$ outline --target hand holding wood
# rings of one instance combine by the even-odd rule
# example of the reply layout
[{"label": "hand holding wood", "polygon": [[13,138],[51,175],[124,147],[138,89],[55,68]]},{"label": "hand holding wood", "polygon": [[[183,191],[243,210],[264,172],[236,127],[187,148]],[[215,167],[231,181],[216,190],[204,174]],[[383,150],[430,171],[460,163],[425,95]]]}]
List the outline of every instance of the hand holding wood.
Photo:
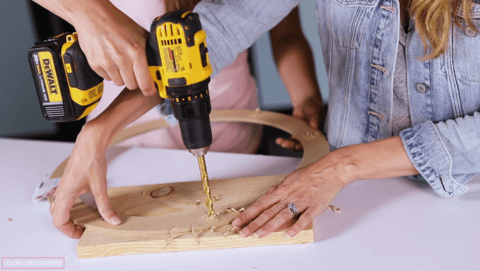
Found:
[{"label": "hand holding wood", "polygon": [[294,214],[286,207],[289,203],[294,203],[300,215],[297,222],[287,230],[287,237],[293,237],[306,227],[313,221],[314,217],[320,215],[349,180],[342,173],[345,171],[339,158],[335,158],[335,153],[331,153],[316,162],[304,168],[299,169],[289,174],[281,184],[271,187],[264,196],[238,216],[232,223],[233,226],[240,228],[246,226],[239,233],[245,237],[252,235],[257,238],[261,238],[275,231],[291,220],[296,218]]},{"label": "hand holding wood", "polygon": [[79,134],[63,176],[55,192],[55,199],[50,208],[50,212],[53,216],[53,222],[56,228],[71,238],[79,239],[83,232],[84,228],[76,225],[70,218],[70,210],[73,206],[77,197],[85,193],[90,192],[93,194],[99,211],[105,221],[112,225],[117,225],[122,222],[112,207],[107,195],[106,173],[107,167],[105,156],[105,148],[101,148],[101,144],[96,144],[99,133],[93,133],[85,129]]},{"label": "hand holding wood", "polygon": [[[293,117],[300,119],[306,122],[308,126],[314,129],[319,129],[323,128],[324,123],[326,114],[325,109],[322,102],[322,98],[318,95],[317,96],[311,97],[305,99],[298,105],[294,106],[294,109],[292,113]],[[289,139],[277,138],[275,143],[284,148],[291,150],[299,151],[303,149],[303,147],[300,142],[297,138],[292,137]]]}]

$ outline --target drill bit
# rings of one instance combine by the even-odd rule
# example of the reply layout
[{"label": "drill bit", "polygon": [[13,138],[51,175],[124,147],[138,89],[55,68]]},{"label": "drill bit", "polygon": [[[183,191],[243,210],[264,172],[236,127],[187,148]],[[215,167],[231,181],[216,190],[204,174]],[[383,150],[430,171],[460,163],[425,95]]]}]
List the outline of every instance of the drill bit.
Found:
[{"label": "drill bit", "polygon": [[210,189],[208,176],[206,168],[205,160],[203,155],[202,155],[197,156],[197,157],[200,170],[204,191],[206,199],[206,203],[208,210],[208,214],[209,216],[214,214],[213,205]]}]

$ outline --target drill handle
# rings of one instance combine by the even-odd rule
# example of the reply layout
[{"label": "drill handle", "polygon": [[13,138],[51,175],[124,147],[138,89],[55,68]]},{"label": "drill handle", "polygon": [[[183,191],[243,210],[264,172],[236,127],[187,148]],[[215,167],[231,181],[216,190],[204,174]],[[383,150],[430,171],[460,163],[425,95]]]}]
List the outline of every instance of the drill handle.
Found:
[{"label": "drill handle", "polygon": [[162,62],[160,56],[159,48],[157,39],[155,34],[151,34],[149,40],[146,45],[146,52],[149,69],[151,76],[160,95],[164,99],[168,98],[164,84],[163,85],[161,70],[162,72]]}]

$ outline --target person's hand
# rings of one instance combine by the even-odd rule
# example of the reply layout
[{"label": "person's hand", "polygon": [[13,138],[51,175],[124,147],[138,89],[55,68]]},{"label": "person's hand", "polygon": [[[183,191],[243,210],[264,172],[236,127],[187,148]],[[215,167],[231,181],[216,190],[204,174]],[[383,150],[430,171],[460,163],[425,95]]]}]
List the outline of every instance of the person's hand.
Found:
[{"label": "person's hand", "polygon": [[99,211],[104,220],[112,225],[117,225],[122,222],[112,207],[107,195],[106,174],[107,165],[105,157],[105,148],[101,142],[102,134],[89,129],[88,123],[82,130],[77,139],[64,174],[55,192],[55,202],[52,202],[50,209],[55,227],[63,233],[71,238],[79,239],[83,233],[84,228],[80,226],[75,225],[70,218],[70,210],[73,206],[76,198],[81,195],[87,192],[91,192],[95,199]]},{"label": "person's hand", "polygon": [[146,54],[146,44],[148,40],[149,33],[134,21],[119,10],[108,1],[99,1],[96,8],[91,8],[83,12],[79,11],[77,15],[72,17],[72,22],[77,32],[81,49],[85,53],[88,63],[95,72],[106,80],[111,81],[118,86],[125,85],[128,89],[132,90],[140,88],[145,96],[149,96],[156,93],[154,83],[149,72]]},{"label": "person's hand", "polygon": [[270,188],[265,195],[239,215],[232,222],[233,226],[239,228],[245,227],[239,232],[244,238],[252,235],[257,238],[261,238],[277,230],[286,223],[295,218],[295,216],[286,206],[291,203],[295,204],[299,214],[298,220],[287,230],[286,237],[293,237],[306,227],[313,221],[314,217],[319,215],[328,207],[330,203],[342,188],[351,181],[352,177],[347,174],[348,170],[345,170],[342,158],[334,151],[313,164],[293,172],[287,176],[283,182]]},{"label": "person's hand", "polygon": [[[311,127],[315,129],[322,129],[326,114],[321,97],[318,94],[317,96],[309,97],[305,99],[300,103],[293,108],[292,116],[303,120]],[[277,138],[275,143],[286,149],[299,151],[303,149],[303,148],[298,140],[293,137],[289,139]]]}]

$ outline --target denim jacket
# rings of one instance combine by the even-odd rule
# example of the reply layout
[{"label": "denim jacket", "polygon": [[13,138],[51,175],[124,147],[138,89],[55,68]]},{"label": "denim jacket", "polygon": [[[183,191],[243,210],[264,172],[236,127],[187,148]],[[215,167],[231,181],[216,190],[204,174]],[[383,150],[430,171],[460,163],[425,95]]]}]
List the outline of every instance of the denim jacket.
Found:
[{"label": "denim jacket", "polygon": [[[411,22],[406,44],[407,70],[407,80],[412,128],[405,129],[399,134],[410,160],[421,175],[441,197],[451,197],[463,194],[467,189],[464,184],[480,171],[480,115],[477,111],[480,107],[480,34],[467,27],[465,31],[453,24],[449,33],[449,45],[445,54],[433,60],[421,61],[421,57],[425,55],[421,39]],[[391,136],[393,77],[398,45],[400,21],[400,8],[398,0],[317,0],[316,6],[319,34],[329,82],[329,104],[326,128],[327,138],[332,149],[354,144],[370,142]],[[298,4],[299,0],[204,0],[193,10],[200,14],[203,27],[207,34],[210,61],[215,73],[235,59],[238,54],[250,46],[262,34],[277,24]],[[475,4],[472,13],[476,26],[480,29],[480,4]]]}]

